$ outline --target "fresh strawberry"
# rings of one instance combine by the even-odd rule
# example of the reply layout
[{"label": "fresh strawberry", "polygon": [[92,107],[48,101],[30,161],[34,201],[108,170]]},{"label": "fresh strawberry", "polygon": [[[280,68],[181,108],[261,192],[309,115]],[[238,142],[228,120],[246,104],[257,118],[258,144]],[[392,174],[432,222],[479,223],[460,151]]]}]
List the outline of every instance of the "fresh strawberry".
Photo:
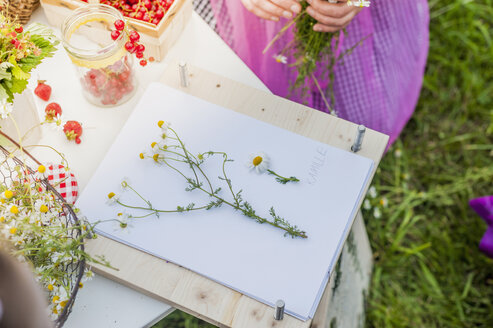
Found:
[{"label": "fresh strawberry", "polygon": [[54,102],[52,102],[47,105],[45,109],[46,116],[46,120],[49,121],[53,120],[57,115],[61,115],[62,114],[62,110],[59,104]]},{"label": "fresh strawberry", "polygon": [[76,140],[74,141],[78,144],[82,143],[81,142],[80,136],[81,136],[83,131],[80,123],[76,121],[67,121],[64,126],[63,130],[68,140]]},{"label": "fresh strawberry", "polygon": [[48,101],[51,95],[51,91],[52,91],[51,87],[48,85],[44,83],[47,81],[39,80],[38,83],[37,87],[35,88],[34,93],[43,100],[46,101]]}]

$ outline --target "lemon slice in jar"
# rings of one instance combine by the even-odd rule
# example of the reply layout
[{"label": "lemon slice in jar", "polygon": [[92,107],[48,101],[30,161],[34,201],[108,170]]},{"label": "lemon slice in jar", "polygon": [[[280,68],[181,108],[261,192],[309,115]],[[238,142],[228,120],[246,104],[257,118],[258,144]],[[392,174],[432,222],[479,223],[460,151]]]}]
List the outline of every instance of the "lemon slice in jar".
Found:
[{"label": "lemon slice in jar", "polygon": [[[67,52],[74,65],[91,69],[100,69],[111,65],[115,63],[125,56],[127,52],[124,46],[119,46],[115,44],[110,44],[100,48],[101,49],[99,54],[96,50],[93,55],[82,56],[82,55],[77,56],[68,50]],[[73,26],[68,32],[66,39],[70,40],[75,32],[79,30],[82,26],[87,25],[93,22],[114,24],[103,15],[97,14],[90,14],[86,19]],[[122,37],[127,38],[124,34]],[[105,33],[101,33],[103,36]]]}]

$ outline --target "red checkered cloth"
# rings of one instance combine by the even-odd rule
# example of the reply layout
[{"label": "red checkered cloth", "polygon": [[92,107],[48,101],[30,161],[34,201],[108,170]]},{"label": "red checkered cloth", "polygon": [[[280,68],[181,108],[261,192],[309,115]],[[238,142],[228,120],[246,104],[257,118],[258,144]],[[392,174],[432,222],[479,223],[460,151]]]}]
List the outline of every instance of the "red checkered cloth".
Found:
[{"label": "red checkered cloth", "polygon": [[78,195],[78,183],[74,175],[62,165],[57,165],[49,164],[46,173],[47,178],[50,183],[60,194],[66,201],[67,203],[72,204],[76,202]]}]

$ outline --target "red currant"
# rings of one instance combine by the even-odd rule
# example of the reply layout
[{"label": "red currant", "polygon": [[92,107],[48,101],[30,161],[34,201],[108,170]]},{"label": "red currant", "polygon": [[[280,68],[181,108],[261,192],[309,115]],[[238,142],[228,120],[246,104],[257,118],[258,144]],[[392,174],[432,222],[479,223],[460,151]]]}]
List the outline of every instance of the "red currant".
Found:
[{"label": "red currant", "polygon": [[147,65],[147,61],[144,59],[143,58],[140,62],[141,67],[142,66],[146,66]]},{"label": "red currant", "polygon": [[145,50],[145,46],[142,44],[137,44],[135,50],[138,52],[142,52],[142,54]]},{"label": "red currant", "polygon": [[138,42],[140,38],[140,37],[139,33],[135,31],[131,31],[129,35],[129,37],[130,41],[134,42]]},{"label": "red currant", "polygon": [[132,53],[135,52],[136,48],[134,43],[130,41],[129,41],[125,43],[125,48],[128,52]]},{"label": "red currant", "polygon": [[116,40],[120,37],[121,33],[121,32],[117,30],[114,30],[111,32],[111,36],[112,40]]},{"label": "red currant", "polygon": [[23,27],[21,26],[17,27],[19,28],[15,28],[15,32],[20,33],[24,32],[23,31]]},{"label": "red currant", "polygon": [[124,30],[125,24],[123,21],[124,20],[116,20],[114,23],[115,28],[120,31]]},{"label": "red currant", "polygon": [[143,58],[144,54],[141,52],[136,52],[136,58]]}]

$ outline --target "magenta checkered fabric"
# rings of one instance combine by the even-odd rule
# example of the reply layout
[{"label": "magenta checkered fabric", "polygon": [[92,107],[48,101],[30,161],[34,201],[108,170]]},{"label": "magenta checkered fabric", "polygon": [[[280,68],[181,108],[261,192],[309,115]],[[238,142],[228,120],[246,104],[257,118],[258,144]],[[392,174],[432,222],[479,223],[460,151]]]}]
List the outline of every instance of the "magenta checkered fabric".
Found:
[{"label": "magenta checkered fabric", "polygon": [[[344,63],[337,66],[335,70],[335,81],[336,111],[340,117],[369,127],[389,135],[391,144],[395,140],[411,116],[416,105],[422,84],[428,50],[428,34],[429,12],[426,0],[400,0],[396,1],[384,0],[374,0],[369,8],[364,8],[347,27],[347,34],[342,43],[342,50],[350,48],[366,36],[370,36],[349,55],[344,58]],[[264,56],[261,51],[286,23],[284,19],[277,23],[260,19],[246,10],[240,1],[211,0],[220,35],[240,57],[275,94],[286,97],[298,102],[304,102],[300,95],[289,94],[289,85],[296,78],[296,71],[286,65],[275,62],[272,57],[283,49],[293,38],[292,33],[288,31]],[[327,111],[319,96],[317,89],[312,85],[308,105],[323,111]],[[320,73],[323,63],[319,63],[319,69],[316,77],[323,87],[328,84],[328,75]],[[288,58],[288,63],[293,61],[293,58]]]}]

